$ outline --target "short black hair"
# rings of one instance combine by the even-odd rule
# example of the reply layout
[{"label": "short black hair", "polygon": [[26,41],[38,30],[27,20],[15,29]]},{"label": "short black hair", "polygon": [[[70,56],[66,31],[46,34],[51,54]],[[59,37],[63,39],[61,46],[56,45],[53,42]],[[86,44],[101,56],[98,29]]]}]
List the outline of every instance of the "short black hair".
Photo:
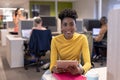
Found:
[{"label": "short black hair", "polygon": [[58,17],[59,17],[61,21],[65,18],[68,17],[69,17],[75,20],[76,22],[76,18],[78,18],[77,12],[75,10],[71,9],[65,9],[60,12]]}]

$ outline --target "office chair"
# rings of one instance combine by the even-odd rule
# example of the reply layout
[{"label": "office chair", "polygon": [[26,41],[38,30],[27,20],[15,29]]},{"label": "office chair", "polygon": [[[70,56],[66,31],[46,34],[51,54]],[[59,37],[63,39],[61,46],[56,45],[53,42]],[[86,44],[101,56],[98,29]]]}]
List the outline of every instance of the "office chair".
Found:
[{"label": "office chair", "polygon": [[103,61],[104,63],[106,61],[107,53],[107,42],[103,40],[102,41],[97,43],[98,42],[95,43],[93,47],[94,47],[94,51],[92,52],[100,54],[96,56],[93,60],[95,62],[100,62],[101,67],[103,65]]},{"label": "office chair", "polygon": [[49,49],[50,51],[50,46],[52,37],[51,32],[50,30],[38,30],[34,29],[32,32],[32,33],[28,42],[26,41],[24,44],[25,48],[24,52],[25,50],[24,61],[24,65],[25,69],[28,69],[28,66],[32,65],[33,63],[36,64],[36,71],[39,72],[40,72],[39,67],[41,65],[40,61],[41,63],[41,56],[45,56],[46,53]]},{"label": "office chair", "polygon": [[[93,41],[92,32],[90,31],[82,33],[85,34],[88,40],[89,49],[90,53],[90,57],[92,57],[92,53],[93,45]],[[91,64],[93,68],[94,66],[94,64],[91,59]],[[82,65],[84,63],[82,58]]]}]

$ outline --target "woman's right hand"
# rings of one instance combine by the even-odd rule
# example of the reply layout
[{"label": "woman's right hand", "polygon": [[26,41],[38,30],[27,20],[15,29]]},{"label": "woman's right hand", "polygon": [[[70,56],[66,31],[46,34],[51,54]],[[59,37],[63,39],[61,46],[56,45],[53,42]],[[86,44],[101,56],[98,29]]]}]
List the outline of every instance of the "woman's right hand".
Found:
[{"label": "woman's right hand", "polygon": [[66,72],[66,70],[62,68],[57,68],[59,67],[55,66],[52,68],[52,72],[55,73],[61,73]]}]

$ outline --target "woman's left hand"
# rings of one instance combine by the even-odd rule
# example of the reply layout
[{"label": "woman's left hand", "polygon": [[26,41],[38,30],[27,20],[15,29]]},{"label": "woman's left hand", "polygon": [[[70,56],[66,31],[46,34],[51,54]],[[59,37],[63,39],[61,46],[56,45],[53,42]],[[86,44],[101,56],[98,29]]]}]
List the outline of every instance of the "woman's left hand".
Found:
[{"label": "woman's left hand", "polygon": [[71,73],[73,75],[75,75],[80,74],[80,76],[83,72],[84,71],[83,68],[79,67],[80,66],[70,65],[72,66],[68,66],[67,71]]}]

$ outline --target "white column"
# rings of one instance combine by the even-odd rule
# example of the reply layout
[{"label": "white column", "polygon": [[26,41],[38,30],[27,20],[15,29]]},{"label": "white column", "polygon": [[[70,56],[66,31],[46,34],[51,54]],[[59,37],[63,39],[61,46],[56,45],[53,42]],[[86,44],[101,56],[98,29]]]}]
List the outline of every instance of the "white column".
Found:
[{"label": "white column", "polygon": [[98,0],[99,4],[98,16],[99,20],[101,18],[102,14],[102,0]]},{"label": "white column", "polygon": [[58,16],[58,0],[55,0],[55,9],[56,19]]}]

